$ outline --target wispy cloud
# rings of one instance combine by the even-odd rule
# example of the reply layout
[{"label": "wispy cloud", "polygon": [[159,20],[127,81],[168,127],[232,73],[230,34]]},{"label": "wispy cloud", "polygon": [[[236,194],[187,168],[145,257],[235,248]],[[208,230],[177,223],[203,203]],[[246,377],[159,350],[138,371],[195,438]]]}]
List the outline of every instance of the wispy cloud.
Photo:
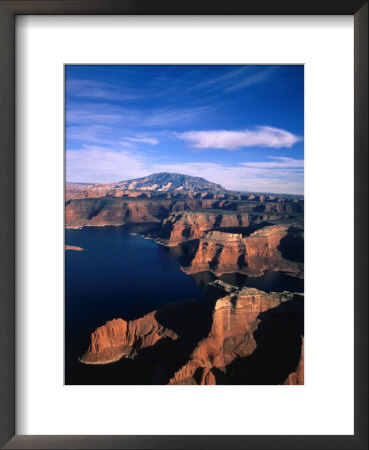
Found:
[{"label": "wispy cloud", "polygon": [[72,80],[67,80],[66,87],[68,94],[75,97],[90,98],[97,100],[131,100],[141,98],[141,93],[134,89],[124,89],[123,87],[108,83],[93,80],[71,79]]},{"label": "wispy cloud", "polygon": [[161,110],[155,110],[148,114],[146,118],[141,122],[145,126],[166,126],[170,125],[174,123],[187,123],[192,121],[200,117],[201,115],[208,114],[213,108],[209,106],[199,106],[201,107],[189,108],[169,108]]},{"label": "wispy cloud", "polygon": [[231,85],[225,89],[225,92],[230,92],[238,90],[247,87],[257,84],[261,83],[269,79],[274,72],[276,71],[276,67],[271,67],[267,69],[260,71],[247,77],[242,79],[234,84]]},{"label": "wispy cloud", "polygon": [[165,127],[177,124],[191,124],[191,122],[207,116],[216,108],[213,106],[200,106],[184,108],[179,108],[174,106],[158,109],[151,108],[147,110],[135,108],[124,107],[102,103],[87,104],[83,103],[73,109],[69,108],[66,112],[66,123],[71,126],[79,124],[89,126],[93,124],[101,125],[122,126],[128,126],[137,128],[158,127]]},{"label": "wispy cloud", "polygon": [[291,147],[297,142],[303,139],[285,130],[268,126],[261,126],[254,129],[248,129],[241,131],[215,130],[203,131],[190,131],[182,133],[177,133],[176,136],[191,143],[192,147],[204,149],[211,148],[230,150],[235,150],[246,147],[253,147],[257,146],[274,148]]},{"label": "wispy cloud", "polygon": [[135,143],[141,143],[153,145],[157,145],[159,142],[157,139],[153,138],[143,138],[145,137],[139,138],[127,137],[122,139],[125,141],[127,141]]},{"label": "wispy cloud", "polygon": [[108,124],[120,122],[123,116],[120,114],[96,112],[89,110],[67,110],[66,113],[66,119],[68,123],[95,123]]},{"label": "wispy cloud", "polygon": [[200,90],[210,92],[218,90],[227,93],[268,81],[277,70],[277,66],[270,67],[261,69],[255,73],[250,73],[250,71],[254,71],[254,67],[248,66],[239,66],[241,67],[214,78],[208,79],[192,86],[187,91]]},{"label": "wispy cloud", "polygon": [[220,76],[203,81],[192,86],[188,89],[189,91],[194,90],[204,90],[202,89],[208,90],[208,88],[213,89],[222,89],[230,84],[229,83],[237,77],[249,70],[249,67],[240,67],[240,68],[224,74]]}]

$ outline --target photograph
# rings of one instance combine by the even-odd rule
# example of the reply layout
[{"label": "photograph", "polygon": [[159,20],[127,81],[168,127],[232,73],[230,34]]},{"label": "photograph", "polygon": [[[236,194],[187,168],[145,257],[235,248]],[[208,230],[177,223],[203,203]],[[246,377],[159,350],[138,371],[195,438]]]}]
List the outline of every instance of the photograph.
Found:
[{"label": "photograph", "polygon": [[66,64],[64,68],[65,196],[65,235],[64,384],[69,385],[304,385],[304,65],[192,65]]}]

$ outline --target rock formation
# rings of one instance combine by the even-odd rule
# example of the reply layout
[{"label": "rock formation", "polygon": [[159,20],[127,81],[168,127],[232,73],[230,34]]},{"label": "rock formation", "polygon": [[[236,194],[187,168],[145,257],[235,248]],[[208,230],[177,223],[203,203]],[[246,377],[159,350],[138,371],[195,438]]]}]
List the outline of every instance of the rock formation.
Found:
[{"label": "rock formation", "polygon": [[[107,364],[125,357],[134,361],[146,359],[155,360],[160,368],[159,373],[164,374],[161,382],[172,384],[230,384],[234,381],[238,384],[248,384],[248,373],[244,376],[232,367],[235,362],[253,357],[257,353],[260,340],[257,334],[264,319],[267,330],[269,321],[262,318],[266,312],[277,310],[280,305],[286,305],[286,312],[281,311],[285,321],[272,320],[272,325],[277,327],[277,332],[289,345],[295,334],[282,335],[290,328],[294,329],[296,320],[287,307],[293,303],[296,294],[285,292],[269,294],[253,288],[237,288],[218,280],[208,285],[206,296],[195,301],[168,305],[139,319],[127,322],[122,319],[113,319],[92,333],[89,348],[80,361],[86,364]],[[303,362],[298,368],[288,371],[289,364],[282,374],[281,383],[286,379],[285,384],[300,384],[303,380]],[[264,368],[265,362],[260,354],[253,367],[265,373],[266,379],[275,372],[272,368]],[[277,353],[279,358],[289,359],[289,352]],[[278,341],[277,348],[283,347]]]},{"label": "rock formation", "polygon": [[228,230],[237,229],[247,232],[247,228],[251,225],[260,224],[264,222],[279,220],[283,219],[284,215],[268,214],[255,214],[247,212],[241,213],[230,212],[226,210],[213,210],[210,209],[201,211],[184,211],[172,213],[168,218],[163,220],[160,235],[156,240],[162,244],[169,246],[174,246],[187,241],[203,237],[206,231],[216,229],[224,229]]},{"label": "rock formation", "polygon": [[272,225],[256,231],[247,237],[243,238],[241,234],[227,233],[214,231],[206,232],[199,241],[198,247],[192,260],[188,267],[184,267],[184,271],[188,273],[193,273],[205,271],[211,271],[218,276],[223,273],[236,272],[244,273],[253,276],[261,276],[265,270],[275,270],[284,271],[302,276],[303,270],[303,265],[297,262],[286,260],[282,255],[278,248],[282,239],[287,235],[289,226],[284,225]]},{"label": "rock formation", "polygon": [[98,328],[92,333],[90,345],[86,353],[81,357],[80,361],[85,364],[105,364],[113,362],[125,357],[133,357],[136,351],[143,348],[152,346],[158,341],[163,338],[167,338],[175,340],[178,336],[171,330],[167,329],[158,323],[155,317],[155,311],[145,316],[136,320],[128,321],[128,322],[120,318],[109,321],[104,325]]}]

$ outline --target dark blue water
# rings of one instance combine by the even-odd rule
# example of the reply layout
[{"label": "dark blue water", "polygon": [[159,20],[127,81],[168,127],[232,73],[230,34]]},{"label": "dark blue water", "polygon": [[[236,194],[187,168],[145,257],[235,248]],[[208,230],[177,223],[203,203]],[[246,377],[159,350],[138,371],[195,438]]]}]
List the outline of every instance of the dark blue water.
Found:
[{"label": "dark blue water", "polygon": [[76,375],[82,370],[86,373],[92,370],[90,366],[84,366],[78,362],[78,357],[86,351],[89,344],[89,336],[97,327],[114,318],[120,317],[129,320],[137,318],[169,302],[178,302],[198,295],[202,292],[191,277],[182,272],[176,259],[163,247],[138,235],[132,235],[121,227],[87,227],[79,230],[66,230],[66,244],[82,247],[83,251],[66,250],[65,265],[65,340],[66,384],[74,384]]},{"label": "dark blue water", "polygon": [[[114,318],[120,317],[127,320],[132,320],[157,309],[167,302],[179,302],[201,294],[207,283],[217,278],[208,271],[190,276],[181,271],[175,252],[131,232],[121,227],[88,227],[78,230],[66,229],[66,244],[82,247],[83,251],[66,250],[65,265],[65,384],[146,384],[145,371],[149,372],[150,368],[142,361],[121,360],[116,363],[102,366],[90,366],[81,364],[78,359],[88,348],[90,335],[97,327]],[[268,272],[261,277],[249,277],[239,274],[225,274],[220,277],[223,281],[235,285],[246,285],[268,291],[279,291],[286,290],[303,292],[303,281],[280,273]]]}]

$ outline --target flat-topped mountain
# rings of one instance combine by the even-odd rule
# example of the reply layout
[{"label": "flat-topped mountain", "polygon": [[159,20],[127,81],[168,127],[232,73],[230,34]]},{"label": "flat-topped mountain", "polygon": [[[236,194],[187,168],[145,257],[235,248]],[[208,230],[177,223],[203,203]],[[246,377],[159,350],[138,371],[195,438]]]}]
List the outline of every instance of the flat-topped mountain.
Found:
[{"label": "flat-topped mountain", "polygon": [[[163,173],[156,173],[145,177],[127,180],[114,183],[104,184],[92,184],[88,187],[98,187],[110,189],[137,190],[166,192],[171,191],[197,191],[201,190],[220,191],[227,191],[224,187],[218,184],[213,183],[206,180],[204,178],[175,173],[161,172]],[[87,188],[85,184],[83,188]]]}]

